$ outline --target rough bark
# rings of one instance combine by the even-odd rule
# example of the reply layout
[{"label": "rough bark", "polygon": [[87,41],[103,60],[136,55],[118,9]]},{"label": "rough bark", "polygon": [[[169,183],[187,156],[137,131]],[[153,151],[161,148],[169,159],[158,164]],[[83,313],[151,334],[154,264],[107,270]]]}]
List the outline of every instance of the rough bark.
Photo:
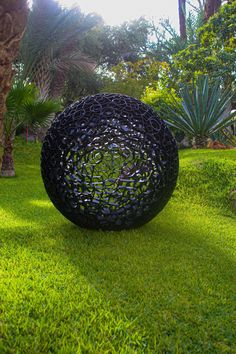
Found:
[{"label": "rough bark", "polygon": [[219,9],[221,5],[222,0],[206,0],[205,5],[205,10],[204,8],[205,14],[205,21],[209,21],[207,20],[216,13]]},{"label": "rough bark", "polygon": [[10,89],[14,72],[12,66],[12,65],[18,54],[19,48],[19,44],[24,32],[26,26],[27,20],[28,11],[27,0],[0,0],[0,144],[4,143],[3,142],[3,119],[6,108],[5,104],[7,95]]},{"label": "rough bark", "polygon": [[193,146],[193,147],[197,149],[202,148],[206,148],[207,146],[208,138],[209,137],[205,136],[198,135],[194,137]]},{"label": "rough bark", "polygon": [[54,99],[58,99],[62,95],[66,80],[66,76],[68,75],[68,71],[67,73],[66,70],[63,72],[59,72],[56,74],[54,76],[51,82],[49,94],[49,97]]},{"label": "rough bark", "polygon": [[5,138],[4,144],[2,161],[1,172],[1,176],[4,177],[11,177],[15,176],[14,164],[13,157],[13,139],[14,138],[10,137],[6,139]]},{"label": "rough bark", "polygon": [[178,0],[179,10],[179,21],[180,35],[181,39],[185,41],[187,39],[186,26],[186,0]]}]

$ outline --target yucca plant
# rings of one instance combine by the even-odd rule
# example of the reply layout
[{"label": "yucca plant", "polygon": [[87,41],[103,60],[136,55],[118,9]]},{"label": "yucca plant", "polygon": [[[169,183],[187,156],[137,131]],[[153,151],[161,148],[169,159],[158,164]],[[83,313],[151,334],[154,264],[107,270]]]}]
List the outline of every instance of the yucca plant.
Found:
[{"label": "yucca plant", "polygon": [[229,89],[224,89],[221,84],[220,79],[211,84],[207,76],[199,76],[196,81],[196,82],[191,85],[185,85],[180,89],[181,105],[175,107],[165,106],[162,113],[163,117],[169,125],[182,131],[194,139],[196,148],[206,147],[208,138],[218,131],[235,123],[236,112],[231,113],[231,103],[234,93]]},{"label": "yucca plant", "polygon": [[15,174],[13,158],[13,144],[16,130],[20,127],[36,124],[46,124],[53,113],[59,111],[61,105],[57,102],[52,100],[45,100],[39,97],[39,92],[34,84],[19,82],[13,85],[7,97],[6,103],[7,111],[4,116],[4,124],[3,153],[1,171],[1,176],[7,177],[14,176]]}]

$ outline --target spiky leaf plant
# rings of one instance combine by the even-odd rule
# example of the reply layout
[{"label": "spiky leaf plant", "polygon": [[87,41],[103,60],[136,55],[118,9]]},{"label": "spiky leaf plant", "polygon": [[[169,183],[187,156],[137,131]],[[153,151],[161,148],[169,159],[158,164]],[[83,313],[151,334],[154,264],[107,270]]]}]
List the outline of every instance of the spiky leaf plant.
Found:
[{"label": "spiky leaf plant", "polygon": [[212,85],[210,82],[208,76],[199,76],[196,81],[196,82],[191,85],[185,85],[180,89],[181,103],[180,108],[177,104],[176,107],[165,106],[165,107],[162,113],[164,118],[168,123],[171,126],[184,132],[195,140],[195,144],[197,148],[205,147],[207,143],[207,139],[213,134],[222,129],[233,124],[236,120],[236,112],[231,113],[231,103],[234,93],[229,89],[224,89],[220,80],[215,81]]}]

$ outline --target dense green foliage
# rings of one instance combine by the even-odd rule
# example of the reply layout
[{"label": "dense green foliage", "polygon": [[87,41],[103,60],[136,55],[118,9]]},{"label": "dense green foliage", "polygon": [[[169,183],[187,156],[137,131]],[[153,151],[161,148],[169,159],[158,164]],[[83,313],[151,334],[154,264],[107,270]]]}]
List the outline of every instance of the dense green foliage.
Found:
[{"label": "dense green foliage", "polygon": [[65,220],[52,205],[44,190],[39,171],[39,159],[40,145],[24,145],[18,140],[16,152],[16,165],[17,177],[13,179],[1,179],[0,188],[0,262],[1,266],[0,289],[0,352],[39,353],[53,352],[68,353],[201,353],[231,353],[235,352],[235,307],[236,219],[230,207],[229,192],[235,185],[235,165],[236,151],[185,150],[181,152],[179,184],[170,202],[163,212],[151,222],[138,230],[119,232],[105,232],[82,230]]},{"label": "dense green foliage", "polygon": [[101,64],[107,68],[117,65],[121,62],[126,61],[130,62],[134,62],[139,60],[146,56],[147,51],[148,47],[150,30],[150,23],[144,18],[139,18],[139,19],[121,24],[120,26],[106,26],[100,31],[101,51],[99,59],[99,64]]},{"label": "dense green foliage", "polygon": [[152,24],[151,29],[152,36],[152,40],[148,44],[148,55],[153,56],[156,60],[168,62],[169,64],[173,64],[173,56],[179,52],[183,50],[190,45],[197,44],[198,42],[198,30],[203,24],[203,12],[200,8],[197,12],[189,11],[186,15],[186,40],[182,39],[179,34],[175,27],[172,26],[168,19],[161,20],[159,25]]},{"label": "dense green foliage", "polygon": [[104,85],[103,90],[105,92],[109,92],[122,93],[137,98],[141,97],[146,87],[155,87],[159,81],[163,81],[163,77],[166,77],[169,71],[169,67],[167,63],[163,62],[158,62],[152,59],[147,58],[134,62],[123,62],[113,67],[110,71],[110,77],[105,76],[103,82]]},{"label": "dense green foliage", "polygon": [[66,106],[73,101],[79,100],[83,97],[94,94],[100,92],[103,87],[103,83],[102,78],[96,71],[86,71],[80,70],[74,69],[76,70],[71,70],[68,74],[66,82],[63,90],[62,97],[63,104]]},{"label": "dense green foliage", "polygon": [[[217,78],[224,87],[231,89],[234,83],[235,67],[235,27],[234,23],[235,1],[221,7],[223,8],[204,25],[204,15],[202,6],[194,13],[190,11],[186,20],[187,38],[184,42],[167,20],[162,22],[160,27],[150,26],[150,32],[153,36],[151,41],[147,42],[146,55],[156,63],[160,64],[166,69],[161,71],[157,69],[152,71],[152,76],[146,77],[147,69],[140,72],[139,67],[140,61],[129,63],[122,61],[110,70],[105,78],[103,91],[124,93],[142,99],[145,103],[149,104],[164,118],[169,115],[171,110],[175,110],[175,128],[184,132],[189,136],[196,136],[204,137],[204,146],[208,137],[232,144],[234,140],[233,131],[226,131],[226,139],[221,133],[217,135],[213,133],[226,123],[221,121],[225,115],[217,114],[213,117],[209,106],[207,97],[197,104],[201,106],[193,121],[194,129],[183,127],[183,122],[180,118],[179,112],[181,96],[178,86],[185,87],[185,93],[188,89],[188,84],[204,73],[210,76],[212,89],[214,89],[214,82]],[[233,93],[230,95],[229,110],[231,104],[235,99]],[[214,103],[217,110],[220,105],[215,98]],[[209,120],[205,119],[205,114],[212,118]],[[167,104],[170,109],[166,111]],[[192,104],[192,113],[194,108]]]},{"label": "dense green foliage", "polygon": [[179,96],[177,94],[174,88],[165,87],[160,85],[159,83],[155,88],[151,87],[146,87],[146,88],[142,96],[142,101],[147,104],[151,106],[159,115],[162,119],[165,119],[165,112],[166,106],[171,107],[173,108],[171,109],[177,109],[179,110],[181,106],[181,100]]},{"label": "dense green foliage", "polygon": [[40,125],[41,124],[45,123],[52,113],[54,113],[60,110],[60,104],[56,101],[47,99],[47,100],[41,98],[38,90],[34,84],[29,84],[19,81],[14,84],[11,89],[9,93],[6,101],[6,105],[7,111],[4,117],[4,129],[5,139],[13,135],[17,129],[17,128],[28,125],[32,125],[36,123]]},{"label": "dense green foliage", "polygon": [[236,43],[235,39],[236,31],[236,1],[234,0],[221,7],[218,13],[213,16],[204,26],[199,29],[198,34],[198,43],[191,45],[184,50],[178,53],[175,58],[175,67],[178,73],[178,79],[183,82],[191,80],[193,76],[196,76],[200,73],[209,73],[211,76],[222,77],[225,83],[228,84],[234,82],[236,69],[235,65],[236,61],[236,53],[235,55]]},{"label": "dense green foliage", "polygon": [[[184,41],[168,20],[162,20],[158,26],[143,18],[124,23],[119,26],[106,26],[100,17],[93,14],[85,15],[78,9],[69,10],[63,9],[53,0],[34,0],[26,32],[21,45],[21,54],[17,63],[18,73],[23,77],[35,82],[42,94],[54,97],[62,97],[65,104],[71,100],[78,99],[82,96],[95,93],[100,91],[125,93],[140,99],[146,89],[158,87],[158,95],[166,96],[166,92],[160,93],[160,87],[168,88],[172,93],[177,90],[177,83],[183,84],[190,81],[201,73],[211,73],[211,75],[220,76],[231,81],[235,71],[234,44],[234,15],[235,9],[234,2],[223,7],[218,14],[211,18],[209,22],[202,27],[204,14],[202,5],[197,9],[194,5],[195,11],[188,11],[186,19],[186,31],[187,37]],[[160,65],[168,67],[168,75],[160,72]],[[163,87],[163,75],[169,78]],[[223,64],[227,58],[227,67]]]}]

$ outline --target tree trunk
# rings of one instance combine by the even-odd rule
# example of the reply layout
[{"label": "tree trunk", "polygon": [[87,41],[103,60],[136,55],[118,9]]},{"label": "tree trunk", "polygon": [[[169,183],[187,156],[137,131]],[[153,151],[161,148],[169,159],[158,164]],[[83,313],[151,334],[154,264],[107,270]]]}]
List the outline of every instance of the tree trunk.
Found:
[{"label": "tree trunk", "polygon": [[2,177],[11,177],[15,176],[14,164],[13,157],[13,139],[12,137],[8,137],[4,142],[3,155],[2,159],[1,174]]},{"label": "tree trunk", "polygon": [[193,146],[193,147],[197,149],[202,148],[206,148],[207,146],[208,138],[209,137],[205,136],[198,135],[194,137]]},{"label": "tree trunk", "polygon": [[181,39],[185,41],[187,40],[186,25],[186,0],[178,0],[179,12],[179,21],[180,35]]},{"label": "tree trunk", "polygon": [[218,11],[221,5],[222,0],[206,0],[205,5],[205,21],[209,21],[207,20]]},{"label": "tree trunk", "polygon": [[63,91],[65,84],[67,75],[68,77],[68,73],[66,70],[63,72],[59,72],[56,74],[54,76],[51,82],[49,94],[50,99],[51,98],[56,99],[60,98],[63,92]]},{"label": "tree trunk", "polygon": [[0,144],[3,145],[3,121],[4,115],[6,108],[5,104],[7,95],[11,87],[13,75],[13,70],[12,65],[18,54],[19,48],[19,44],[24,32],[26,26],[28,11],[27,0],[0,0]]}]

